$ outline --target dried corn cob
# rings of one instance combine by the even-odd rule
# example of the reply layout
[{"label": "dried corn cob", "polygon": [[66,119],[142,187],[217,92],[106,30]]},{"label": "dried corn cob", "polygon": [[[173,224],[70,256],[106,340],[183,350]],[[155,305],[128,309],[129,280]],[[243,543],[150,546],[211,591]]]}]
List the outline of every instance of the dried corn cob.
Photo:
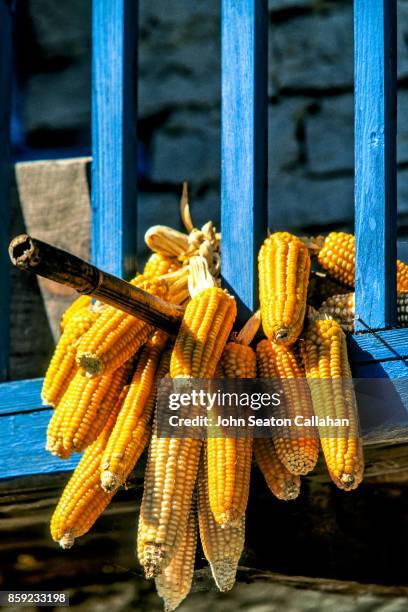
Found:
[{"label": "dried corn cob", "polygon": [[44,403],[55,407],[61,399],[65,392],[77,369],[75,363],[75,352],[80,339],[91,327],[98,319],[100,315],[90,306],[86,306],[81,308],[75,313],[70,318],[65,324],[64,331],[56,347],[45,376],[41,396]]},{"label": "dried corn cob", "polygon": [[[321,266],[331,274],[335,278],[350,287],[354,287],[355,267],[355,239],[353,235],[342,232],[331,232],[324,240],[323,245],[318,254],[318,260]],[[408,291],[408,265],[398,260],[397,261],[397,294]]]},{"label": "dried corn cob", "polygon": [[148,229],[145,235],[145,241],[148,247],[153,251],[167,257],[176,257],[186,254],[189,248],[188,235],[163,225],[155,225]]},{"label": "dried corn cob", "polygon": [[[139,522],[138,541],[138,555],[147,577],[158,576],[170,562],[174,554],[186,528],[197,471],[201,447],[201,440],[188,437],[188,430],[173,438],[171,432],[167,437],[158,437],[156,431],[152,437],[145,479],[145,486]],[[215,372],[216,367],[235,319],[236,311],[235,301],[225,292],[214,286],[214,280],[208,273],[208,268],[206,264],[196,267],[193,260],[190,264],[195,294],[187,306],[171,357],[170,374],[172,378],[179,377],[212,378]],[[197,273],[197,268],[207,273]]]},{"label": "dried corn cob", "polygon": [[[245,513],[248,500],[252,454],[252,435],[248,429],[241,428],[232,435],[224,434],[216,426],[208,428],[207,448],[208,462],[208,478],[210,497],[210,505],[214,515],[215,521],[221,525],[239,525]],[[260,324],[260,317],[257,312],[248,322],[234,342],[230,342],[225,346],[220,363],[223,374],[228,378],[256,378],[256,354],[249,345],[256,333]],[[245,333],[248,326],[252,327],[250,333]]]},{"label": "dried corn cob", "polygon": [[318,313],[321,318],[327,318],[336,320],[341,326],[344,332],[351,333],[354,331],[354,308],[355,306],[354,293],[349,293],[345,294],[337,295],[332,296],[323,302],[319,309]]},{"label": "dried corn cob", "polygon": [[67,323],[71,318],[71,317],[84,307],[88,307],[92,305],[92,300],[91,296],[85,295],[81,295],[74,300],[70,306],[66,309],[61,318],[60,325],[60,329],[62,334]]},{"label": "dried corn cob", "polygon": [[[349,333],[354,333],[355,297],[354,293],[346,293],[348,294],[335,295],[327,299],[321,306],[318,311],[320,316],[334,319],[339,322],[344,332]],[[402,292],[397,297],[397,322],[400,327],[404,327],[408,325],[408,292]]]},{"label": "dried corn cob", "polygon": [[[361,434],[360,434],[356,403],[347,353],[346,339],[339,323],[331,319],[321,320],[317,318],[309,323],[302,346],[302,352],[307,378],[311,391],[314,411],[318,419],[324,419],[319,425],[320,439],[327,466],[332,479],[339,488],[349,490],[356,488],[363,478],[364,465]],[[327,418],[332,419],[333,423],[327,422]],[[330,426],[323,426],[325,422]]]},{"label": "dried corn cob", "polygon": [[294,343],[302,331],[306,307],[307,289],[310,270],[310,258],[307,246],[298,238],[286,232],[279,232],[270,235],[264,242],[259,253],[259,280],[261,312],[263,329],[267,337],[277,343],[290,344]]},{"label": "dried corn cob", "polygon": [[75,451],[81,452],[98,437],[105,425],[111,411],[116,403],[122,388],[126,383],[133,366],[131,359],[113,373],[93,379],[85,378],[78,369],[70,384],[69,389],[54,412],[49,424],[47,434],[47,451],[65,458]]},{"label": "dried corn cob", "polygon": [[311,272],[308,289],[308,299],[307,297],[308,304],[316,308],[319,308],[323,302],[332,296],[349,293],[350,288],[332,278],[326,272]]},{"label": "dried corn cob", "polygon": [[296,499],[300,492],[301,481],[300,476],[291,474],[280,460],[277,454],[273,443],[271,439],[257,438],[254,441],[254,453],[257,464],[261,471],[270,490],[278,499],[286,501]]},{"label": "dried corn cob", "polygon": [[[76,359],[78,366],[90,377],[110,373],[119,367],[136,353],[139,348],[146,342],[153,330],[152,326],[109,305],[102,313],[95,323],[83,337],[78,345]],[[165,297],[167,293],[167,286],[164,282],[153,279],[146,279],[141,275],[132,282],[140,288],[160,297]]]},{"label": "dried corn cob", "polygon": [[[297,475],[305,475],[313,469],[317,461],[319,449],[317,431],[315,427],[306,424],[306,419],[310,419],[313,415],[313,408],[309,390],[305,378],[305,373],[292,348],[275,344],[269,340],[263,340],[257,346],[256,350],[260,377],[266,379],[275,379],[275,383],[284,393],[282,403],[274,409],[274,415],[280,419],[290,419],[292,426],[282,426],[272,429],[272,437],[277,454],[280,460],[291,473]],[[296,419],[302,419],[303,426],[295,427]]]},{"label": "dried corn cob", "polygon": [[186,530],[175,554],[172,560],[162,574],[155,579],[156,588],[159,596],[164,600],[164,606],[165,612],[173,612],[185,598],[190,591],[193,577],[197,538],[197,530],[196,509],[193,504],[190,514]]},{"label": "dried corn cob", "polygon": [[112,499],[114,493],[106,493],[100,485],[99,476],[99,470],[100,456],[105,447],[118,413],[127,391],[125,387],[111,413],[103,430],[96,440],[88,447],[73,473],[60,498],[51,520],[51,535],[54,541],[58,541],[63,548],[69,548],[73,545],[75,538],[79,537],[88,531]]},{"label": "dried corn cob", "polygon": [[[155,376],[161,356],[169,336],[163,331],[156,331],[141,351],[133,377],[123,404],[101,460],[101,483],[103,488],[108,491],[117,490],[125,481],[132,470],[139,455],[139,440],[135,438],[135,432],[138,428],[141,419],[149,421],[154,407],[155,397]],[[166,367],[168,372],[168,363]]]},{"label": "dried corn cob", "polygon": [[171,257],[165,256],[159,253],[153,253],[149,258],[145,265],[143,272],[143,276],[147,278],[156,278],[162,275],[173,272],[179,269],[182,264],[175,257]]},{"label": "dried corn cob", "polygon": [[204,454],[198,479],[198,513],[200,537],[204,554],[210,565],[213,577],[220,591],[229,591],[234,585],[238,563],[244,547],[245,531],[245,516],[242,516],[238,526],[227,526],[223,527],[216,523],[210,505],[208,487],[206,459]]}]

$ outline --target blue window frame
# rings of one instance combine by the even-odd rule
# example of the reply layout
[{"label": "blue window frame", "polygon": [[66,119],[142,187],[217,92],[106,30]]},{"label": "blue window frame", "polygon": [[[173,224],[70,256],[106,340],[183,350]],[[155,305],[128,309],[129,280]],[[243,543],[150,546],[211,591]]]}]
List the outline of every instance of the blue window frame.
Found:
[{"label": "blue window frame", "polygon": [[[395,284],[397,205],[396,195],[396,0],[355,0],[355,175],[356,293],[357,333],[349,340],[355,375],[363,377],[387,376],[400,379],[406,375],[408,352],[408,329],[395,330]],[[222,0],[222,156],[221,218],[223,241],[222,267],[224,284],[237,296],[241,320],[257,306],[257,252],[267,228],[267,0]],[[137,3],[133,0],[93,0],[92,147],[92,259],[100,268],[126,278],[136,267],[136,171]],[[70,470],[78,460],[75,456],[64,463],[44,451],[45,430],[52,410],[40,404],[41,381],[37,379],[0,384],[0,469],[1,479]],[[8,142],[11,42],[11,17],[8,1],[0,0],[0,288],[0,377],[5,381],[7,374],[9,319],[8,313],[9,275],[7,222]]]}]

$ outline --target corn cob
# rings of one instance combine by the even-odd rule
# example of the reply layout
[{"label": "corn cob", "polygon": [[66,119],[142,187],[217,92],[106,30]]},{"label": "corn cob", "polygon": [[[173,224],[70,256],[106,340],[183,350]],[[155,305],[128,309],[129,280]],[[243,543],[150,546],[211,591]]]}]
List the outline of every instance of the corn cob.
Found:
[{"label": "corn cob", "polygon": [[161,331],[156,331],[141,351],[135,371],[126,396],[101,461],[101,483],[103,488],[108,491],[117,490],[125,481],[132,470],[139,455],[139,440],[134,436],[142,419],[148,422],[154,407],[155,397],[155,374],[163,351],[168,339],[168,335]]},{"label": "corn cob", "polygon": [[105,447],[118,413],[127,391],[125,387],[113,409],[103,430],[96,440],[86,449],[82,458],[73,473],[60,498],[51,520],[51,535],[54,541],[59,542],[62,548],[70,548],[73,544],[75,539],[88,532],[96,520],[110,502],[114,494],[105,492],[100,485],[99,478],[99,470],[100,456]]},{"label": "corn cob", "polygon": [[316,308],[320,307],[322,303],[330,297],[336,295],[345,294],[350,292],[350,288],[332,278],[325,272],[311,272],[308,289],[308,296],[307,300],[308,304]]},{"label": "corn cob", "polygon": [[282,426],[272,429],[272,437],[277,454],[280,460],[291,473],[297,475],[305,475],[313,469],[317,461],[319,449],[317,431],[315,427],[304,424],[299,429],[293,426],[296,422],[296,418],[303,417],[302,422],[313,417],[313,408],[309,390],[305,378],[305,374],[292,348],[275,344],[269,340],[263,340],[257,346],[256,350],[260,377],[264,379],[275,379],[275,384],[284,391],[283,402],[275,408],[274,415],[281,419],[290,419],[292,426]]},{"label": "corn cob", "polygon": [[177,550],[172,560],[162,574],[155,579],[156,588],[159,596],[164,600],[164,608],[165,612],[170,612],[176,609],[185,598],[190,591],[193,577],[197,538],[197,531],[196,508],[192,507],[185,532]]},{"label": "corn cob", "polygon": [[238,563],[244,547],[245,531],[245,516],[242,516],[238,525],[221,527],[215,520],[210,505],[208,487],[206,459],[204,454],[198,479],[198,514],[200,538],[204,554],[211,567],[212,574],[216,584],[220,591],[229,591],[234,585]]},{"label": "corn cob", "polygon": [[[210,495],[210,505],[214,515],[215,521],[221,525],[238,525],[245,512],[248,500],[252,454],[252,436],[249,430],[241,429],[236,435],[228,436],[219,431],[215,431],[210,427],[208,431],[207,446],[208,484]],[[252,327],[251,332],[245,339],[245,344],[242,340],[242,330],[236,341],[227,343],[220,362],[221,370],[227,378],[256,378],[256,354],[249,345],[260,326],[260,317],[255,315],[257,323]],[[252,323],[251,319],[248,323]]]},{"label": "corn cob", "polygon": [[[138,541],[138,556],[148,578],[159,575],[171,561],[186,528],[197,471],[201,447],[201,440],[188,437],[188,431],[173,437],[171,433],[165,437],[153,433],[145,477],[145,486],[139,522]],[[214,286],[214,279],[208,274],[196,274],[194,260],[190,265],[194,282],[194,296],[187,306],[171,357],[170,368],[170,378],[180,377],[212,378],[232,327],[236,313],[235,300],[225,292]],[[209,268],[203,264],[203,271]]]},{"label": "corn cob", "polygon": [[[355,277],[355,239],[353,235],[342,232],[331,232],[324,240],[323,245],[318,254],[318,258],[319,264],[335,278],[350,287],[354,287]],[[398,260],[397,261],[397,294],[408,291],[408,265]]]},{"label": "corn cob", "polygon": [[[102,313],[96,322],[82,338],[78,346],[76,360],[79,367],[90,377],[109,373],[115,370],[136,353],[141,346],[146,342],[153,330],[152,326],[109,305]],[[153,279],[146,279],[141,275],[132,282],[140,288],[160,297],[165,297],[167,290],[166,283]]]},{"label": "corn cob", "polygon": [[302,331],[306,307],[307,289],[310,270],[310,258],[307,246],[298,238],[286,232],[279,232],[270,235],[264,242],[260,250],[258,259],[259,271],[260,302],[263,328],[266,336],[275,342],[286,344],[293,344]]},{"label": "corn cob", "polygon": [[[346,293],[348,294],[336,295],[329,298],[323,303],[319,309],[319,315],[334,319],[339,322],[344,332],[353,334],[354,330],[355,302],[355,297],[354,293]],[[400,327],[404,327],[408,325],[408,292],[402,292],[397,297],[397,322]]]},{"label": "corn cob", "polygon": [[147,278],[156,278],[165,274],[173,272],[179,269],[182,264],[175,257],[171,257],[165,256],[159,253],[153,253],[149,258],[145,265],[143,272],[143,276]]},{"label": "corn cob", "polygon": [[296,499],[300,492],[301,481],[300,476],[291,474],[280,460],[277,454],[273,443],[271,439],[257,438],[254,441],[254,453],[257,464],[261,471],[270,490],[278,499],[286,501]]},{"label": "corn cob", "polygon": [[75,352],[80,339],[91,327],[98,319],[100,315],[92,307],[86,306],[81,308],[66,321],[63,332],[56,347],[45,376],[41,394],[43,403],[50,405],[55,407],[61,399],[65,392],[77,369],[75,362]]},{"label": "corn cob", "polygon": [[70,384],[69,389],[54,412],[49,424],[47,434],[47,450],[64,458],[68,457],[73,451],[81,452],[98,437],[105,425],[109,415],[116,403],[122,388],[126,383],[133,366],[131,359],[114,372],[105,376],[89,379],[83,376],[78,370]]},{"label": "corn cob", "polygon": [[[307,378],[311,391],[314,412],[319,419],[331,418],[334,422],[324,427],[319,423],[319,431],[322,448],[330,476],[339,488],[349,490],[356,488],[362,479],[364,467],[362,445],[355,396],[351,385],[352,379],[347,354],[346,337],[339,324],[331,319],[321,320],[317,318],[309,323],[302,346],[302,352]],[[348,418],[348,424],[341,421]]]},{"label": "corn cob", "polygon": [[60,325],[61,334],[62,333],[67,323],[71,318],[71,317],[84,307],[90,307],[92,303],[92,298],[88,295],[81,295],[74,300],[70,306],[66,309],[61,318]]}]

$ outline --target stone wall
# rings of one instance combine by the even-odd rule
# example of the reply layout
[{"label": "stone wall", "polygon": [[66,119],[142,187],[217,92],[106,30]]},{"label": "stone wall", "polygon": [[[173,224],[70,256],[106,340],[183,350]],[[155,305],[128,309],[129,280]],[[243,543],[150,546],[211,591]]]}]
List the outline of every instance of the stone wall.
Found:
[{"label": "stone wall", "polygon": [[[270,145],[269,186],[270,227],[306,231],[351,227],[353,204],[353,26],[351,0],[270,0],[269,97]],[[191,184],[194,217],[198,224],[211,216],[218,220],[219,197],[220,61],[219,0],[171,0],[171,11],[167,0],[141,0],[140,41],[139,131],[143,152],[142,188],[147,194],[141,218],[142,227],[162,217],[177,219],[177,197],[182,179]],[[20,107],[29,145],[37,149],[55,147],[89,147],[90,83],[90,0],[72,0],[68,3],[57,3],[52,0],[31,0],[21,4],[19,22],[24,28],[24,47],[20,55],[21,90],[24,94]],[[398,150],[400,223],[402,234],[408,233],[408,129],[404,121],[408,100],[408,1],[399,0],[399,51],[400,109]]]}]

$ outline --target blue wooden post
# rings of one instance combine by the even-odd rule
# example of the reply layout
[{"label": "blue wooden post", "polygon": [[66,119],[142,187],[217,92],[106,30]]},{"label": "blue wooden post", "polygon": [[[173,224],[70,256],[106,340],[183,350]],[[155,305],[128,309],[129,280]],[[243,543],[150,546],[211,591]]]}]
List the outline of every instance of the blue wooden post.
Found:
[{"label": "blue wooden post", "polygon": [[11,92],[12,40],[12,28],[10,8],[4,0],[0,0],[0,381],[7,379],[9,354],[9,332],[10,280],[9,276],[10,266],[7,249],[9,240],[9,192],[10,166],[10,153],[9,149]]},{"label": "blue wooden post", "polygon": [[137,20],[138,0],[93,0],[93,15],[92,34],[93,46],[92,111],[92,258],[95,264],[107,271],[126,278],[136,271],[137,172]]},{"label": "blue wooden post", "polygon": [[396,321],[396,222],[397,214],[396,189],[396,0],[354,0],[355,51],[355,205],[356,263],[356,302],[355,311],[359,318],[356,322],[356,330],[379,329],[394,325]]},{"label": "blue wooden post", "polygon": [[268,4],[266,0],[222,0],[222,84],[221,197],[222,265],[223,282],[237,297],[240,321],[244,320],[258,305],[257,272],[257,255],[262,239],[266,236],[267,220],[267,47],[268,23]]}]

